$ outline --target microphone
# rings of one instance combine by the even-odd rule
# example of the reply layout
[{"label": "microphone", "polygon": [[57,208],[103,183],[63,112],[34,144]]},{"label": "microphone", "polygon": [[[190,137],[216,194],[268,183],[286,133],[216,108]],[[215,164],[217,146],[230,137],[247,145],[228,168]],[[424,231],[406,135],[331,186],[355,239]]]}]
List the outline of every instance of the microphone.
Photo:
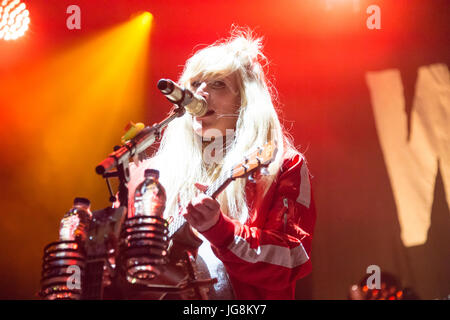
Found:
[{"label": "microphone", "polygon": [[159,90],[164,94],[169,101],[185,108],[187,112],[188,112],[194,116],[199,117],[203,116],[207,111],[207,107],[206,100],[202,97],[193,93],[189,90],[181,87],[177,84],[171,80],[167,79],[160,79],[157,85]]}]

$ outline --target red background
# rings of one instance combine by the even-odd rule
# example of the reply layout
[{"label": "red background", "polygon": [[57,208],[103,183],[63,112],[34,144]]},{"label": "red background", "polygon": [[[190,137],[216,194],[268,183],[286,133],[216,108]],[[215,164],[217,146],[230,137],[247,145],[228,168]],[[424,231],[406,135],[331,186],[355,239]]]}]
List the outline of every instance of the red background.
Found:
[{"label": "red background", "polygon": [[[198,44],[208,44],[228,35],[231,25],[247,26],[265,38],[265,53],[270,62],[269,75],[278,91],[285,126],[293,136],[296,144],[307,157],[312,175],[318,215],[313,251],[313,273],[299,283],[297,297],[310,299],[346,299],[349,287],[364,276],[368,265],[377,264],[382,270],[394,273],[407,285],[413,287],[422,298],[430,299],[443,297],[450,293],[449,217],[441,177],[437,177],[431,224],[427,242],[421,246],[405,248],[400,239],[400,229],[393,196],[377,135],[368,90],[364,78],[364,72],[396,68],[401,70],[407,106],[406,113],[410,113],[418,67],[438,62],[449,64],[449,2],[408,0],[384,1],[361,1],[361,11],[353,12],[350,1],[343,1],[330,10],[325,10],[325,1],[299,0],[262,1],[98,0],[25,0],[32,20],[26,39],[16,43],[0,41],[0,85],[4,85],[14,77],[12,70],[23,68],[48,52],[124,22],[138,11],[150,11],[154,17],[150,38],[149,66],[147,76],[146,119],[131,119],[149,123],[160,121],[170,106],[155,88],[159,78],[177,79],[184,63]],[[39,283],[42,248],[55,237],[59,219],[70,206],[74,193],[52,200],[52,194],[30,194],[23,191],[14,178],[22,156],[39,158],[39,154],[26,154],[28,139],[8,117],[7,99],[0,99],[3,147],[0,160],[2,185],[1,203],[10,203],[9,210],[2,212],[0,274],[0,299],[35,298]],[[81,30],[68,30],[66,26],[66,8],[73,4],[79,5],[82,13]],[[369,30],[366,26],[368,4],[378,4],[381,9],[381,30]],[[94,201],[94,210],[107,205],[106,187],[98,177],[98,193],[89,195]],[[49,197],[54,204],[54,211],[33,206],[34,198]],[[94,175],[94,162],[75,175]],[[112,146],[103,141],[97,141],[97,146],[107,155]],[[30,211],[25,212],[13,204],[26,202]],[[121,136],[122,128],[117,128],[117,135]],[[124,126],[130,119],[123,119]]]}]

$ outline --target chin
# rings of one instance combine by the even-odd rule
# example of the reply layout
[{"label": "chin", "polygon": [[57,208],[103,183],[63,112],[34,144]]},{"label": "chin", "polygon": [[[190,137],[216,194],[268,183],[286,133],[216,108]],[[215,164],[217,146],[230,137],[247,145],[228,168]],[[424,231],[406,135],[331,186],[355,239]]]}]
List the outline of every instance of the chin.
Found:
[{"label": "chin", "polygon": [[215,128],[209,128],[202,127],[198,128],[194,128],[194,132],[198,135],[205,139],[209,139],[209,140],[213,138],[223,137],[224,135],[223,131],[219,129]]},{"label": "chin", "polygon": [[222,137],[224,134],[225,129],[224,131],[221,127],[220,129],[215,127],[211,125],[205,125],[205,122],[198,122],[194,121],[193,126],[194,133],[203,138],[209,139],[217,137]]}]

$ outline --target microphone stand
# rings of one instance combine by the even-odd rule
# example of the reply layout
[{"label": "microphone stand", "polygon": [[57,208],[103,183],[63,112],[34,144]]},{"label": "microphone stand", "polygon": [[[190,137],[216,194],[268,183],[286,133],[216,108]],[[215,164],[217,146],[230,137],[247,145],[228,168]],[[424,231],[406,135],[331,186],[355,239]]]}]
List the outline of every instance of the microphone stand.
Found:
[{"label": "microphone stand", "polygon": [[[173,120],[184,115],[186,111],[185,106],[191,101],[182,99],[175,103],[175,107],[169,116],[159,123],[144,128],[134,137],[121,146],[115,147],[113,152],[96,167],[96,173],[106,179],[107,184],[110,195],[109,202],[115,202],[117,199],[113,194],[108,179],[112,177],[119,177],[118,199],[120,204],[119,209],[123,209],[125,216],[128,215],[128,189],[127,184],[130,180],[129,159],[142,153],[156,141],[160,139],[162,130]],[[206,294],[199,288],[204,286],[216,283],[218,279],[207,279],[203,280],[197,278],[194,263],[195,259],[189,251],[185,250],[183,253],[185,256],[187,272],[187,279],[177,285],[173,284],[162,284],[142,285],[133,284],[139,292],[141,290],[156,294],[159,298],[161,293],[182,293],[193,289],[197,295],[203,299],[207,298]],[[181,267],[173,267],[175,271]],[[124,292],[119,287],[119,292]],[[168,98],[169,101],[173,102]]]},{"label": "microphone stand", "polygon": [[133,138],[126,142],[124,145],[115,147],[113,152],[96,167],[96,173],[106,179],[107,184],[110,195],[109,202],[115,202],[117,199],[112,193],[111,187],[107,178],[115,177],[119,177],[119,183],[118,194],[120,205],[128,209],[128,189],[127,184],[130,180],[129,163],[129,159],[135,156],[138,156],[154,143],[155,141],[160,139],[162,130],[173,120],[184,115],[186,111],[184,107],[177,104],[175,108],[170,115],[160,122],[144,128]]}]

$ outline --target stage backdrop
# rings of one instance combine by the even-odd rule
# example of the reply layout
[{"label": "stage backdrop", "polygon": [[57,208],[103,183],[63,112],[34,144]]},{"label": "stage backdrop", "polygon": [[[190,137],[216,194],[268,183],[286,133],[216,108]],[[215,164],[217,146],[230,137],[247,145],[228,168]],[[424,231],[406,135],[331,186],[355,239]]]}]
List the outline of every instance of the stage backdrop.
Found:
[{"label": "stage backdrop", "polygon": [[[253,29],[256,35],[264,36],[269,78],[277,90],[281,119],[308,160],[318,215],[312,251],[313,273],[298,283],[298,299],[346,299],[351,286],[367,274],[367,267],[375,265],[399,278],[403,286],[413,288],[422,299],[445,298],[450,292],[450,147],[449,13],[447,1],[342,1],[324,0],[238,1],[50,0],[23,1],[30,12],[30,27],[23,37],[13,41],[0,40],[0,130],[1,148],[0,167],[2,212],[0,222],[0,299],[37,299],[41,268],[42,249],[48,243],[57,239],[59,221],[76,196],[89,197],[94,211],[109,205],[106,185],[94,171],[95,166],[118,144],[128,121],[153,123],[161,120],[172,107],[155,87],[159,78],[178,79],[185,61],[194,51],[227,35],[233,24]],[[139,15],[144,11],[150,12],[152,17]]]}]

